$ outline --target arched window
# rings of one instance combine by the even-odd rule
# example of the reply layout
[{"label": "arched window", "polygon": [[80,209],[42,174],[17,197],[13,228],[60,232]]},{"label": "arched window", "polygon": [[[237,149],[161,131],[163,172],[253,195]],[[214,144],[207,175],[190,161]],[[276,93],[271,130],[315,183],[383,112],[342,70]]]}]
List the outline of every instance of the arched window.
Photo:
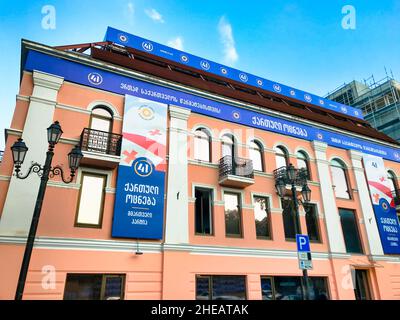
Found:
[{"label": "arched window", "polygon": [[331,169],[332,181],[334,186],[336,197],[341,198],[350,199],[350,192],[348,180],[347,178],[346,167],[344,163],[337,159],[333,159],[331,162]]},{"label": "arched window", "polygon": [[207,131],[203,128],[200,128],[195,131],[194,140],[194,159],[204,161],[211,162],[211,138]]},{"label": "arched window", "polygon": [[275,146],[276,160],[276,167],[278,168],[283,167],[287,167],[289,163],[288,158],[288,154],[287,150],[283,147],[281,146],[277,146],[276,148]]},{"label": "arched window", "polygon": [[310,170],[309,163],[309,159],[307,154],[303,151],[298,151],[296,155],[297,159],[297,167],[298,169],[302,169],[303,168],[307,170],[307,179],[310,180],[311,180]]},{"label": "arched window", "polygon": [[107,107],[101,106],[96,106],[92,111],[91,115],[90,124],[90,128],[96,130],[108,132],[112,132],[112,128],[113,116],[111,112]]},{"label": "arched window", "polygon": [[387,173],[387,178],[390,186],[390,190],[392,191],[396,191],[396,195],[398,192],[398,185],[397,181],[396,176],[393,172],[389,170]]},{"label": "arched window", "polygon": [[264,171],[263,162],[263,149],[259,141],[254,140],[250,142],[249,155],[253,163],[253,169],[256,170],[260,171]]},{"label": "arched window", "polygon": [[235,155],[235,147],[234,140],[233,136],[229,134],[225,134],[222,138],[222,157],[227,156],[234,157]]}]

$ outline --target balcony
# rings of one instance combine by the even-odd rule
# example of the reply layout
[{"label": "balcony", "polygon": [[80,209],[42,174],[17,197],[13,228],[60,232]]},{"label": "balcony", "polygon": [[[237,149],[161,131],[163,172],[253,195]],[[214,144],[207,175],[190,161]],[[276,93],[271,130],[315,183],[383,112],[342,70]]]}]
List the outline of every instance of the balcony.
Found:
[{"label": "balcony", "polygon": [[84,128],[82,132],[80,137],[80,141],[81,149],[84,155],[84,157],[80,163],[95,166],[105,167],[112,168],[118,166],[120,159],[122,135],[88,128]]},{"label": "balcony", "polygon": [[397,190],[393,190],[392,193],[394,199],[394,203],[396,208],[396,211],[400,212],[400,189],[395,189]]},{"label": "balcony", "polygon": [[219,160],[219,184],[223,186],[238,188],[244,188],[250,185],[254,184],[254,176],[253,165],[252,160],[229,156],[225,156]]}]

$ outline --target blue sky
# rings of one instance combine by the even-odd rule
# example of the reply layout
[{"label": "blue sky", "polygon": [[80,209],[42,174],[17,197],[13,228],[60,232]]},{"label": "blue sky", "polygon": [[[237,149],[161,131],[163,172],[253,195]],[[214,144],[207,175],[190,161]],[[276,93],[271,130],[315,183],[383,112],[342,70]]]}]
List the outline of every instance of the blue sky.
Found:
[{"label": "blue sky", "polygon": [[[189,1],[143,1],[137,0],[91,1],[77,0],[63,1],[1,1],[0,10],[0,73],[0,151],[4,146],[4,128],[9,127],[19,86],[20,58],[20,42],[23,38],[50,45],[61,45],[99,41],[103,40],[107,25],[168,45],[172,45],[187,52],[300,89],[323,96],[344,82],[368,78],[373,73],[376,80],[385,76],[384,67],[392,70],[395,78],[400,79],[400,0],[366,1],[359,0],[339,1],[313,1],[309,0],[295,1],[211,1],[207,0]],[[42,8],[47,5],[54,5],[56,16],[55,30],[42,28]],[[341,12],[344,5],[352,5],[355,9],[356,24],[354,29],[342,29],[342,20],[345,15]]]}]

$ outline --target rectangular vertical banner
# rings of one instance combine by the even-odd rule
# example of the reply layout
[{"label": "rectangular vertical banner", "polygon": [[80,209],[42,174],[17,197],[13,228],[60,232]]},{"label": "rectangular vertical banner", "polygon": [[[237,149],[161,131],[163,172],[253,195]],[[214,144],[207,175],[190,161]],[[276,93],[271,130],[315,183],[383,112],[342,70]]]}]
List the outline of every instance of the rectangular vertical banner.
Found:
[{"label": "rectangular vertical banner", "polygon": [[121,158],[118,169],[117,186],[116,191],[112,232],[113,237],[151,239],[162,239],[163,231],[164,192],[166,165],[166,137],[167,115],[167,104],[160,103],[137,97],[126,95],[122,130],[123,136],[121,150]]},{"label": "rectangular vertical banner", "polygon": [[390,185],[387,180],[387,172],[385,168],[383,159],[381,157],[365,154],[363,156],[364,165],[371,198],[379,232],[384,253],[387,254],[400,254],[400,228],[397,216],[393,197],[390,189]]}]

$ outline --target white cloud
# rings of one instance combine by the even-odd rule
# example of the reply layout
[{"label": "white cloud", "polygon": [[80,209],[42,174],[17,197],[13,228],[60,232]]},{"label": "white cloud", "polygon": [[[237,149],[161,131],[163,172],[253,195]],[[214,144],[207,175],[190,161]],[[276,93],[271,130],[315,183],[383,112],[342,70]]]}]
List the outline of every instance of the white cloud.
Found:
[{"label": "white cloud", "polygon": [[182,51],[184,50],[183,45],[184,39],[180,36],[177,37],[173,39],[170,39],[167,43],[167,45],[171,47]]},{"label": "white cloud", "polygon": [[239,58],[239,56],[236,50],[232,27],[230,23],[226,20],[224,16],[222,16],[219,21],[218,26],[218,30],[223,47],[224,58],[224,63],[229,64],[234,64]]},{"label": "white cloud", "polygon": [[156,22],[162,23],[166,22],[163,19],[162,15],[156,10],[153,8],[151,9],[146,9],[145,11],[146,15],[152,19],[152,20]]},{"label": "white cloud", "polygon": [[128,2],[126,7],[125,14],[129,21],[130,22],[134,21],[133,20],[134,15],[135,11],[135,8],[133,3],[132,2]]}]

